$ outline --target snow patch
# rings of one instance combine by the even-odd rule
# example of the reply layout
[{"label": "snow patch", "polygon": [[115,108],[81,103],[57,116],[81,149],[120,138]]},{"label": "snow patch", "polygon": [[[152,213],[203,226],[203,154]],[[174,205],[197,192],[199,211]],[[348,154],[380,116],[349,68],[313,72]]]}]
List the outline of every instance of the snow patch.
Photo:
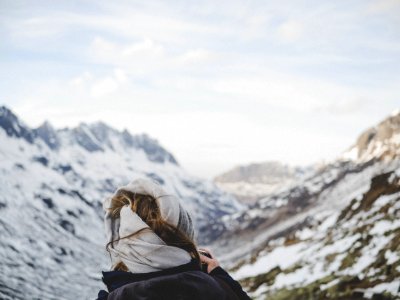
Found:
[{"label": "snow patch", "polygon": [[297,244],[289,246],[285,247],[286,246],[276,248],[269,253],[264,256],[258,258],[256,262],[252,264],[245,265],[232,274],[233,277],[239,279],[258,275],[269,271],[273,268],[278,266],[282,269],[286,268],[290,266],[299,260],[299,251],[305,246],[302,244]]},{"label": "snow patch", "polygon": [[400,283],[400,279],[395,280],[395,281],[387,283],[382,283],[375,286],[371,288],[364,290],[364,296],[368,298],[372,298],[373,294],[381,294],[385,292],[389,292],[393,295],[399,295]]}]

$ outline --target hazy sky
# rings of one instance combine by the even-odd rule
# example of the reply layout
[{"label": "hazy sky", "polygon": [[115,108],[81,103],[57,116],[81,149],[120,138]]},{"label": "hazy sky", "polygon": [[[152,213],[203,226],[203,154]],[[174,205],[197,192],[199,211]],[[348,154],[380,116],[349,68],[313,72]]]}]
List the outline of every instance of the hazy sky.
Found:
[{"label": "hazy sky", "polygon": [[9,106],[30,126],[36,126],[48,119],[55,127],[74,126],[81,122],[103,121],[118,129],[128,128],[132,133],[148,133],[174,154],[183,167],[194,174],[209,178],[239,164],[276,159],[291,164],[305,164],[332,159],[352,144],[360,133],[400,107],[400,0],[352,1],[244,1],[131,1],[13,1],[0,0],[0,103]]}]

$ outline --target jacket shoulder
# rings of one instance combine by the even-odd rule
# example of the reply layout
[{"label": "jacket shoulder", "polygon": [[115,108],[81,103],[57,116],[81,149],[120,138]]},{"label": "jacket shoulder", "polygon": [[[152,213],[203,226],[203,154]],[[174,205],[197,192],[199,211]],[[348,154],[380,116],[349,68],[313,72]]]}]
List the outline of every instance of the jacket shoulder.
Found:
[{"label": "jacket shoulder", "polygon": [[201,271],[188,271],[176,274],[163,276],[127,284],[115,290],[108,295],[108,300],[129,300],[160,299],[181,299],[200,300],[204,299],[215,300],[231,299],[224,289],[213,277]]}]

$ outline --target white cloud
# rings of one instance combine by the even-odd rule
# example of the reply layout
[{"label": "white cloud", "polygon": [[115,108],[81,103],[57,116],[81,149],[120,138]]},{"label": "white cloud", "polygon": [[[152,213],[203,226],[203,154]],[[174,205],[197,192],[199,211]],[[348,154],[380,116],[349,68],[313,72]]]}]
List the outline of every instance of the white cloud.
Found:
[{"label": "white cloud", "polygon": [[262,73],[257,76],[233,76],[215,81],[211,86],[216,92],[228,95],[236,99],[247,99],[251,102],[279,107],[299,112],[310,112],[322,110],[334,113],[344,112],[346,106],[350,107],[348,103],[354,103],[353,99],[357,99],[365,95],[365,92],[351,87],[313,78],[304,78],[297,76],[276,73],[272,71]]},{"label": "white cloud", "polygon": [[78,76],[73,78],[70,80],[70,84],[75,87],[81,87],[88,83],[92,81],[93,77],[91,73],[87,71],[84,72],[84,73]]},{"label": "white cloud", "polygon": [[[129,126],[134,132],[145,131],[157,138],[184,162],[203,174],[209,169],[216,170],[226,164],[275,158],[294,162],[311,161],[347,147],[348,138],[357,134],[398,102],[399,70],[399,43],[395,41],[399,33],[399,2],[392,0],[350,2],[345,5],[330,1],[241,1],[231,0],[194,2],[136,1],[90,1],[81,7],[72,7],[67,1],[35,6],[3,4],[0,13],[2,48],[5,54],[0,73],[3,97],[20,104],[16,107],[21,116],[36,124],[50,118],[59,126],[101,119],[121,128]],[[320,123],[299,125],[288,121],[321,118]],[[316,140],[325,141],[324,149],[313,152],[309,148]],[[340,134],[344,122],[348,128]],[[337,132],[326,137],[326,132]],[[292,146],[301,144],[302,148]]]},{"label": "white cloud", "polygon": [[117,81],[112,77],[107,77],[102,79],[101,79],[94,83],[93,84],[91,88],[91,95],[96,98],[104,96],[109,94],[117,90],[119,86]]},{"label": "white cloud", "polygon": [[117,51],[118,47],[116,44],[109,41],[103,38],[96,36],[93,40],[90,49],[95,55],[102,56],[106,56],[110,54],[116,54],[113,52]]},{"label": "white cloud", "polygon": [[10,18],[10,16],[5,16],[3,23],[8,30],[8,34],[14,38],[31,39],[45,38],[57,36],[66,30],[67,24],[57,21],[57,19],[49,18],[41,16],[24,19],[15,20]]},{"label": "white cloud", "polygon": [[321,101],[321,105],[315,107],[315,111],[320,112],[326,112],[334,114],[353,114],[361,112],[364,108],[364,103],[372,102],[367,98],[356,97],[350,98],[345,97],[341,98],[324,102],[325,101]]},{"label": "white cloud", "polygon": [[199,71],[199,65],[206,68],[211,67],[213,63],[221,63],[221,55],[213,51],[203,48],[198,48],[194,49],[188,48],[167,51],[163,44],[147,38],[133,43],[112,42],[102,37],[97,36],[93,40],[87,55],[88,59],[97,64],[105,64],[113,67],[124,68],[131,74],[142,76],[155,76],[152,80],[157,81],[157,75],[168,73],[168,75],[173,77],[178,73],[183,73],[189,70],[194,70]]},{"label": "white cloud", "polygon": [[156,43],[150,39],[146,39],[142,41],[131,45],[129,45],[123,50],[122,54],[129,57],[132,56],[144,56],[148,55],[153,56],[159,56],[163,55],[164,50],[162,46]]},{"label": "white cloud", "polygon": [[190,50],[183,54],[182,56],[178,57],[178,61],[180,61],[186,64],[187,63],[196,63],[209,62],[217,59],[218,57],[219,56],[214,53],[212,53],[212,52],[205,49],[193,49],[195,50]]},{"label": "white cloud", "polygon": [[377,0],[370,2],[368,6],[367,7],[367,12],[372,13],[385,13],[389,12],[398,13],[400,12],[400,2],[397,0]]},{"label": "white cloud", "polygon": [[302,22],[294,20],[288,20],[279,26],[277,30],[278,38],[283,41],[286,42],[295,42],[304,36],[304,25]]},{"label": "white cloud", "polygon": [[82,92],[89,91],[89,95],[96,98],[107,96],[116,91],[124,85],[128,80],[126,73],[121,69],[115,69],[111,75],[103,77],[97,77],[93,76],[90,72],[86,71],[82,74],[76,77],[71,79],[69,83],[72,87]]},{"label": "white cloud", "polygon": [[101,37],[95,37],[91,44],[87,55],[87,59],[98,64],[107,64],[113,67],[124,68],[136,74],[143,74],[151,72],[154,70],[159,70],[168,66],[170,59],[165,53],[163,45],[147,38],[131,43],[113,42]]}]

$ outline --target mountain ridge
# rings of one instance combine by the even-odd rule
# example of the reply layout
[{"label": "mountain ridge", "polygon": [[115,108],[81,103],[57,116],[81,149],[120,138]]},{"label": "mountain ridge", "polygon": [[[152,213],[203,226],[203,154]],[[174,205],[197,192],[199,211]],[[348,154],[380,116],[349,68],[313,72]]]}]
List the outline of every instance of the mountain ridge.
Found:
[{"label": "mountain ridge", "polygon": [[105,249],[102,201],[114,193],[117,188],[137,178],[150,178],[158,182],[167,191],[180,199],[183,206],[193,214],[197,243],[207,244],[222,234],[224,217],[244,209],[243,205],[237,202],[235,198],[221,190],[210,181],[194,177],[172,160],[167,151],[147,135],[133,135],[126,131],[115,132],[102,123],[80,125],[76,132],[67,128],[56,130],[56,137],[50,123],[44,123],[34,132],[9,110],[0,107],[0,228],[2,235],[0,242],[0,254],[2,261],[0,268],[0,299],[26,299],[27,295],[33,299],[92,299],[103,286],[101,279],[101,271],[109,269],[109,257]]},{"label": "mountain ridge", "polygon": [[265,197],[282,189],[286,189],[312,169],[312,167],[293,167],[278,161],[265,161],[267,162],[252,163],[245,165],[239,165],[213,178],[213,180],[220,188],[232,194],[244,203],[252,204]]},{"label": "mountain ridge", "polygon": [[4,129],[8,136],[13,137],[22,137],[30,143],[33,143],[36,139],[40,139],[51,149],[56,151],[61,147],[63,142],[67,142],[61,140],[59,135],[68,135],[69,142],[78,144],[82,147],[91,152],[100,151],[104,151],[104,148],[114,149],[113,145],[109,138],[109,134],[117,136],[124,141],[126,146],[144,150],[150,160],[162,163],[167,161],[177,165],[180,165],[172,154],[159,144],[158,140],[152,138],[145,133],[133,135],[126,129],[119,131],[110,126],[103,121],[99,121],[91,123],[81,122],[75,127],[65,127],[61,129],[55,129],[53,125],[48,121],[44,121],[41,125],[36,128],[31,128],[20,120],[11,110],[5,106],[0,106],[0,127]]}]

